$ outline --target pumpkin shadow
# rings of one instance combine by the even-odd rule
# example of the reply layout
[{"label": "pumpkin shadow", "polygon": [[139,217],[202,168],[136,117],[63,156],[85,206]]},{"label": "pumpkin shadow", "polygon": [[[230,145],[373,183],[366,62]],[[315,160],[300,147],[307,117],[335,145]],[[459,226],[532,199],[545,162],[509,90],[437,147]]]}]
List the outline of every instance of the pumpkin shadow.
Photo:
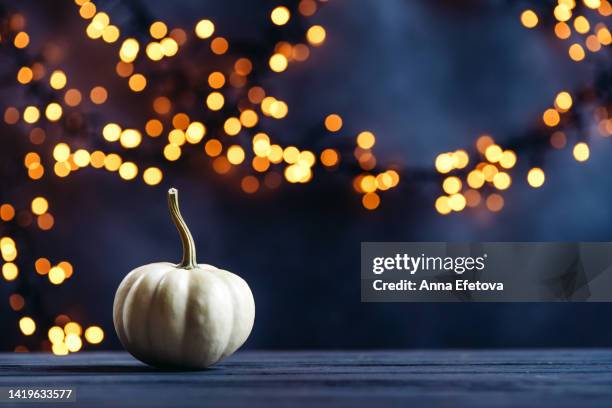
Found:
[{"label": "pumpkin shadow", "polygon": [[51,366],[47,365],[30,365],[26,366],[10,365],[1,365],[0,370],[3,369],[15,370],[24,374],[43,373],[82,374],[112,374],[116,375],[125,374],[140,374],[149,373],[153,374],[172,373],[181,373],[185,374],[211,372],[219,368],[209,368],[202,370],[194,370],[175,368],[157,368],[145,365],[108,365],[64,365],[60,366],[56,365]]}]

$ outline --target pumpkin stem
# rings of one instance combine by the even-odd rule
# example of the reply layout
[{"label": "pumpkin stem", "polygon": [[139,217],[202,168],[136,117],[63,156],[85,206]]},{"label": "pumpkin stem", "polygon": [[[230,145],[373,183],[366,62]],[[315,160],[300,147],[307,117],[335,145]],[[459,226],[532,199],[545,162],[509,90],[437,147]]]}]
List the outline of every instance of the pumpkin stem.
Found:
[{"label": "pumpkin stem", "polygon": [[186,223],[181,216],[178,201],[178,191],[175,187],[168,190],[168,204],[170,213],[172,220],[178,231],[182,242],[183,251],[182,260],[178,267],[185,269],[193,269],[197,267],[195,243]]}]

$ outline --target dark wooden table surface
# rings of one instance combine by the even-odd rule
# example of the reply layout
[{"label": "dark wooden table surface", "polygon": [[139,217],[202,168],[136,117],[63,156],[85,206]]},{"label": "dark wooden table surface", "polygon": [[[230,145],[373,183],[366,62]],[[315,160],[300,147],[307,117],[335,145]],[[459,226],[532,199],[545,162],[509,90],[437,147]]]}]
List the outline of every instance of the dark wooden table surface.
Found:
[{"label": "dark wooden table surface", "polygon": [[[36,353],[14,354],[0,353],[0,387],[70,387],[76,389],[77,402],[64,406],[105,407],[122,406],[166,407],[194,406],[201,407],[295,407],[306,406],[329,407],[387,406],[410,407],[612,407],[612,350],[523,350],[519,351],[441,351],[291,352],[240,352],[208,370],[200,372],[165,372],[152,369],[140,363],[127,354],[118,352],[80,353],[64,357]],[[19,402],[13,406],[34,406]],[[11,404],[0,402],[0,408]],[[43,406],[60,406],[56,403]]]}]

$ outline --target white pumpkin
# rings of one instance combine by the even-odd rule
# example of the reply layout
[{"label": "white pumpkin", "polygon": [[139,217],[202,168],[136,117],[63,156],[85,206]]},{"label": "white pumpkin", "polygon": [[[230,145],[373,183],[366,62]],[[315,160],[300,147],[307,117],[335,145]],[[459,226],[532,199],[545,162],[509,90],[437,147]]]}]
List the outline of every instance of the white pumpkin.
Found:
[{"label": "white pumpkin", "polygon": [[247,339],[253,327],[255,312],[254,300],[248,284],[238,276],[210,265],[196,263],[194,241],[180,214],[178,203],[178,191],[173,188],[168,191],[168,202],[172,218],[180,234],[183,246],[183,260],[177,265],[165,262],[153,263],[136,268],[125,277],[116,292],[113,309],[113,318],[116,331],[122,344],[134,357],[155,367],[203,369],[234,353]]}]

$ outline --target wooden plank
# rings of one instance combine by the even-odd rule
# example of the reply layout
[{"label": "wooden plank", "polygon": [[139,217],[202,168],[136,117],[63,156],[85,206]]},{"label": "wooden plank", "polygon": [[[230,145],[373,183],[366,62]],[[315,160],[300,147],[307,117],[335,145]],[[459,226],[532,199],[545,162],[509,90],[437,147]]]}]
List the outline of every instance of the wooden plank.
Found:
[{"label": "wooden plank", "polygon": [[538,406],[545,407],[612,407],[612,350],[530,350],[526,351],[468,351],[272,352],[252,351],[240,352],[210,369],[202,372],[163,372],[145,366],[123,352],[83,352],[64,357],[36,353],[16,354],[0,353],[0,386],[59,386],[76,388],[77,403],[65,405],[94,407],[125,406],[159,407],[164,406],[247,406],[251,407],[298,406],[359,407],[363,406],[494,407]]}]

